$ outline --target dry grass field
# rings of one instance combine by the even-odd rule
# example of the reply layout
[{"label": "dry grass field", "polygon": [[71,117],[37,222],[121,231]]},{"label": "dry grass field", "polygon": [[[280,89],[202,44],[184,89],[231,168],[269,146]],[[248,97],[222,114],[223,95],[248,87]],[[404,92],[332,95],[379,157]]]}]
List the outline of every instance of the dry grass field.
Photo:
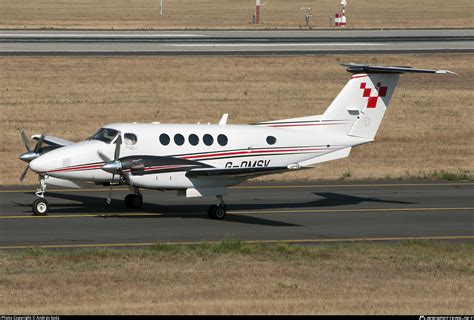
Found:
[{"label": "dry grass field", "polygon": [[39,249],[20,252],[0,252],[0,313],[7,314],[283,314],[472,314],[474,310],[474,278],[473,243],[411,241],[387,244],[377,243],[331,244],[308,247],[298,247],[281,244],[268,245],[258,244],[252,245],[233,240],[211,245],[192,246],[158,245],[150,249],[63,251],[49,252]]},{"label": "dry grass field", "polygon": [[[42,57],[0,57],[0,123],[3,131],[0,137],[0,156],[4,164],[0,170],[0,185],[18,184],[18,176],[26,164],[16,159],[24,150],[17,128],[24,127],[30,135],[45,130],[48,134],[76,141],[86,138],[103,125],[116,122],[217,122],[223,113],[230,113],[229,123],[245,123],[310,115],[322,113],[344,85],[350,75],[339,64],[348,60],[347,56],[304,56],[300,57]],[[349,158],[322,164],[315,169],[270,176],[264,179],[286,180],[414,178],[412,177],[444,178],[443,170],[469,176],[474,170],[474,126],[473,101],[474,55],[438,54],[434,55],[404,55],[352,56],[350,62],[444,68],[458,72],[458,76],[446,75],[406,75],[402,77],[374,143],[355,148]],[[30,174],[25,183],[35,183],[34,175]]]},{"label": "dry grass field", "polygon": [[[0,0],[0,28],[51,28],[95,29],[238,29],[259,28],[264,29],[287,28],[300,28],[304,23],[304,12],[299,7],[311,7],[313,13],[312,24],[313,28],[329,28],[329,17],[340,11],[340,0],[265,0],[266,5],[263,7],[261,23],[257,26],[250,23],[255,7],[255,0],[163,0],[164,16],[159,15],[159,0],[121,0],[107,1],[85,0]],[[430,0],[377,0],[358,0],[349,2],[347,9],[348,28],[441,28],[474,27],[473,16],[473,2],[469,0],[452,0],[448,1]]]}]

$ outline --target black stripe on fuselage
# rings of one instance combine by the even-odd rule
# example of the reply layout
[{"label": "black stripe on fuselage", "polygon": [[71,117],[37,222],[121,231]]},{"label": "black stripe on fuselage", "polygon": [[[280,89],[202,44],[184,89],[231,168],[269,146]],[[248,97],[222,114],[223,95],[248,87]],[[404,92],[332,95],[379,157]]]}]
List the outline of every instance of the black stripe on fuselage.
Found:
[{"label": "black stripe on fuselage", "polygon": [[337,122],[352,121],[351,120],[344,120],[314,120],[294,121],[278,121],[272,122],[274,121],[267,122],[263,122],[253,123],[250,125],[270,125],[287,124],[291,124],[308,123],[312,123],[331,122]]},{"label": "black stripe on fuselage", "polygon": [[287,149],[308,148],[328,148],[328,145],[314,145],[310,146],[293,146],[271,147],[262,147],[250,149],[246,148],[234,149],[226,149],[216,150],[203,152],[189,153],[181,154],[167,155],[163,157],[175,157],[192,156],[196,155],[218,153],[231,152],[235,152],[251,150],[255,151],[256,150],[269,150],[276,149],[274,150],[283,149]]},{"label": "black stripe on fuselage", "polygon": [[305,154],[316,153],[319,151],[308,151],[304,152],[293,152],[281,153],[261,154],[250,154],[240,155],[213,157],[215,158],[207,158],[201,159],[195,160],[199,162],[203,161],[216,160],[229,159],[247,157],[254,157],[271,156],[288,155],[301,154]]}]

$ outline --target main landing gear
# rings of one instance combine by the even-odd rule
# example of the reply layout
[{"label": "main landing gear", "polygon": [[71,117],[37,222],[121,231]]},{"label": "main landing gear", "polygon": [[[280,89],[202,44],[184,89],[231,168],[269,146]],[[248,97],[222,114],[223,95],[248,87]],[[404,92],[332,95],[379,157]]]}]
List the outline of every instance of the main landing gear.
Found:
[{"label": "main landing gear", "polygon": [[33,202],[32,207],[33,215],[38,216],[46,216],[49,210],[49,204],[45,198],[44,197],[45,192],[47,187],[44,176],[39,176],[39,182],[36,193],[35,194],[39,197]]},{"label": "main landing gear", "polygon": [[226,206],[223,200],[223,196],[218,194],[217,199],[217,204],[209,207],[207,212],[209,217],[209,218],[214,219],[221,220],[225,218],[227,210]]},{"label": "main landing gear", "polygon": [[143,197],[141,192],[138,187],[137,189],[135,186],[134,191],[134,193],[133,194],[129,194],[125,197],[124,202],[126,207],[132,209],[136,209],[141,207],[143,203]]}]

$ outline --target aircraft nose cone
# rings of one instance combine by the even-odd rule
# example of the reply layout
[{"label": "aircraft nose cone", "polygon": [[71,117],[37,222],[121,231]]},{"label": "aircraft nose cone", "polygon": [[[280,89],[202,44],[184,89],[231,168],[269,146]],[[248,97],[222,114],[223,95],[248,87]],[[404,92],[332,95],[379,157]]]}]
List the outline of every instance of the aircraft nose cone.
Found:
[{"label": "aircraft nose cone", "polygon": [[37,157],[36,159],[32,160],[29,164],[30,169],[38,173],[47,172],[48,168],[47,166],[47,162],[41,157]]},{"label": "aircraft nose cone", "polygon": [[30,162],[40,156],[38,155],[40,154],[30,151],[23,154],[19,157],[19,159],[25,162]]}]

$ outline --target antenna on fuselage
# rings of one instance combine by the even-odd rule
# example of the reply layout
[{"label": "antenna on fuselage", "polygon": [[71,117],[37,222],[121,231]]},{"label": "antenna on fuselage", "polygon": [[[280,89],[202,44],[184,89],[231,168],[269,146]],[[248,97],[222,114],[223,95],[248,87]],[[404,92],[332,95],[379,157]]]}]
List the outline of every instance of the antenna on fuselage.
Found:
[{"label": "antenna on fuselage", "polygon": [[223,114],[219,122],[219,125],[223,126],[227,124],[228,114],[226,113],[224,114]]}]

